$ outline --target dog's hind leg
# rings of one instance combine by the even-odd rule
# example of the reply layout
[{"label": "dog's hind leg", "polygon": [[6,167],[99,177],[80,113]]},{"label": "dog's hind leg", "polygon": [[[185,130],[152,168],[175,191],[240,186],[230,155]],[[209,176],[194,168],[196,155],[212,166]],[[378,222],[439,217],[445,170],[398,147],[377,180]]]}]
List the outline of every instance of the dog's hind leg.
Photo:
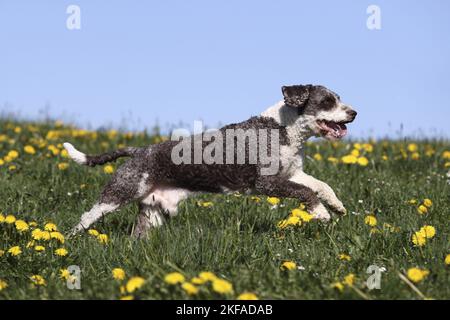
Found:
[{"label": "dog's hind leg", "polygon": [[140,198],[149,192],[150,187],[149,178],[149,174],[140,168],[138,163],[133,158],[120,167],[103,189],[99,201],[88,211],[83,214],[79,223],[72,230],[71,235],[75,234],[90,227],[95,222],[107,214],[112,212],[136,199]]},{"label": "dog's hind leg", "polygon": [[138,216],[135,224],[132,233],[134,237],[139,238],[144,237],[149,229],[163,225],[165,221],[164,214],[161,208],[141,203],[139,204],[140,212]]},{"label": "dog's hind leg", "polygon": [[148,230],[154,227],[158,227],[164,224],[165,219],[177,215],[178,209],[178,203],[182,200],[190,196],[193,193],[185,189],[168,186],[154,186],[146,197],[141,200],[140,207],[140,213],[138,217],[133,231],[133,235],[139,238],[145,236]]}]

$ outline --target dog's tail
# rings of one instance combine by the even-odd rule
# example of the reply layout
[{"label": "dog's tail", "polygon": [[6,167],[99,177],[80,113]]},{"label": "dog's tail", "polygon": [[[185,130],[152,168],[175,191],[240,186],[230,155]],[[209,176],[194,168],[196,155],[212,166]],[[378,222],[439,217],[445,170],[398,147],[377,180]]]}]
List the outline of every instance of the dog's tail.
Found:
[{"label": "dog's tail", "polygon": [[139,148],[135,148],[131,147],[123,148],[117,150],[102,154],[98,155],[87,155],[79,151],[70,143],[66,142],[67,143],[62,144],[67,151],[71,159],[75,161],[76,163],[85,165],[93,167],[97,165],[102,165],[108,162],[112,162],[121,157],[133,156]]}]

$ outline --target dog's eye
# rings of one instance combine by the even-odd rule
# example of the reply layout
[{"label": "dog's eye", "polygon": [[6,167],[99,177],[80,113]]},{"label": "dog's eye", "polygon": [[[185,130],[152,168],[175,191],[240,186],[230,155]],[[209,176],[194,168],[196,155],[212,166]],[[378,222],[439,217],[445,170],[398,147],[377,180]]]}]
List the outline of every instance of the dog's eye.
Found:
[{"label": "dog's eye", "polygon": [[326,109],[330,109],[333,108],[336,103],[336,99],[334,97],[330,96],[323,99],[320,104],[322,108]]}]

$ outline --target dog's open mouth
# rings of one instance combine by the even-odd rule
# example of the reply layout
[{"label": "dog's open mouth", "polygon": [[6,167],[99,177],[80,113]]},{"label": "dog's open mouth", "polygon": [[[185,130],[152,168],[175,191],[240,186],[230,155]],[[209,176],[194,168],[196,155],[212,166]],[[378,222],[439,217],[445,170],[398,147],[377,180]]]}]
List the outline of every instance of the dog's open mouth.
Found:
[{"label": "dog's open mouth", "polygon": [[349,122],[338,122],[323,120],[318,120],[317,123],[319,127],[322,134],[322,135],[333,138],[340,139],[344,137],[347,133],[347,129],[346,124]]}]

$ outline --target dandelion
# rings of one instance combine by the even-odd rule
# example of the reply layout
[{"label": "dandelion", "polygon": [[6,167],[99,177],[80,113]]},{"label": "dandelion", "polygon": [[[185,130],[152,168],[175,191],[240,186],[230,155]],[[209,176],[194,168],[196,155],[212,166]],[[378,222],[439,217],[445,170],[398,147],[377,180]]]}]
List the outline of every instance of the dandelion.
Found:
[{"label": "dandelion", "polygon": [[61,279],[66,280],[70,277],[70,273],[68,269],[60,269],[60,277]]},{"label": "dandelion", "polygon": [[339,255],[339,259],[343,261],[351,261],[351,257],[349,255],[345,254],[343,254],[343,253]]},{"label": "dandelion", "polygon": [[5,251],[4,250],[0,250],[0,257],[2,257],[5,253]]},{"label": "dandelion", "polygon": [[334,157],[328,157],[327,160],[332,163],[338,163],[339,161],[340,160]]},{"label": "dandelion", "polygon": [[206,208],[212,207],[214,205],[213,202],[207,201],[198,201],[197,204],[198,206]]},{"label": "dandelion", "polygon": [[315,154],[314,154],[313,158],[317,161],[321,161],[323,158],[321,154],[317,153]]},{"label": "dandelion", "polygon": [[67,256],[68,252],[65,248],[60,248],[55,250],[55,254],[62,257]]},{"label": "dandelion", "polygon": [[413,143],[412,143],[410,144],[409,144],[407,148],[409,152],[413,153],[418,151],[418,147],[417,144]]},{"label": "dandelion", "polygon": [[0,223],[3,223],[5,219],[4,215],[0,213]]},{"label": "dandelion", "polygon": [[31,232],[31,234],[33,239],[36,240],[41,240],[42,238],[42,230],[38,228],[37,228],[35,229]]},{"label": "dandelion", "polygon": [[41,245],[38,245],[34,247],[34,249],[36,252],[40,252],[45,251],[45,247]]},{"label": "dandelion", "polygon": [[425,225],[419,231],[425,238],[429,239],[434,237],[436,233],[436,231],[434,227],[433,226]]},{"label": "dandelion", "polygon": [[97,239],[100,243],[105,244],[107,244],[109,239],[108,240],[108,235],[104,234],[99,234],[97,237]]},{"label": "dandelion", "polygon": [[7,157],[13,160],[17,158],[19,155],[19,154],[16,150],[12,150],[8,152]]},{"label": "dandelion", "polygon": [[96,230],[94,229],[89,229],[88,232],[88,234],[96,237],[99,236],[100,233]]},{"label": "dandelion", "polygon": [[417,210],[418,210],[419,215],[420,214],[424,214],[428,213],[428,210],[426,206],[424,205],[420,205]]},{"label": "dandelion", "polygon": [[411,199],[407,202],[412,205],[416,205],[417,204],[417,200],[415,199]]},{"label": "dandelion", "polygon": [[194,277],[191,279],[191,283],[196,284],[194,285],[199,285],[203,284],[208,280],[205,280],[199,277]]},{"label": "dandelion", "polygon": [[60,153],[61,157],[66,158],[70,157],[69,156],[68,153],[66,149],[63,149]]},{"label": "dandelion", "polygon": [[446,265],[450,265],[450,254],[446,254],[448,255],[444,258],[446,259],[444,260]]},{"label": "dandelion", "polygon": [[409,268],[407,272],[407,277],[412,281],[416,283],[421,282],[427,275],[428,277],[429,272],[430,271],[418,268]]},{"label": "dandelion", "polygon": [[444,151],[442,154],[442,158],[448,160],[450,160],[450,151]]},{"label": "dandelion", "polygon": [[237,300],[259,300],[256,294],[249,292],[242,292],[237,298]]},{"label": "dandelion", "polygon": [[285,261],[281,264],[280,269],[283,270],[294,270],[296,267],[297,266],[295,262],[291,261]]},{"label": "dandelion", "polygon": [[344,290],[344,286],[342,282],[336,282],[331,284],[331,288],[336,289],[341,292]]},{"label": "dandelion", "polygon": [[9,171],[13,171],[17,169],[17,166],[13,165],[10,165],[8,168]]},{"label": "dandelion", "polygon": [[35,149],[34,147],[30,145],[26,145],[24,148],[24,152],[28,154],[31,154],[32,155],[36,153]]},{"label": "dandelion", "polygon": [[417,152],[413,153],[412,152],[411,159],[414,160],[419,160],[420,158],[420,154]]},{"label": "dandelion", "polygon": [[373,145],[369,143],[365,143],[364,145],[363,143],[363,147],[366,152],[371,153],[373,152]]},{"label": "dandelion", "polygon": [[424,246],[426,243],[426,237],[420,232],[415,232],[412,236],[411,240],[415,246]]},{"label": "dandelion", "polygon": [[187,282],[186,282],[181,285],[182,289],[189,295],[196,295],[199,291],[199,290],[196,286],[191,283]]},{"label": "dandelion", "polygon": [[46,282],[44,278],[40,275],[34,275],[30,277],[31,280],[34,285],[41,286],[45,286],[46,284]]},{"label": "dandelion", "polygon": [[346,155],[341,158],[342,163],[347,164],[354,164],[358,162],[358,158],[353,155]]},{"label": "dandelion", "polygon": [[429,208],[431,207],[433,203],[432,204],[432,200],[431,200],[427,198],[428,199],[424,199],[423,204],[425,207]]},{"label": "dandelion", "polygon": [[44,225],[44,230],[47,231],[57,231],[57,226],[53,223],[48,223]]},{"label": "dandelion", "polygon": [[291,213],[293,217],[298,217],[304,222],[308,222],[312,220],[314,216],[303,210],[299,209],[293,209]]},{"label": "dandelion", "polygon": [[282,229],[283,229],[289,226],[301,226],[302,222],[299,216],[291,216],[287,219],[283,220],[278,223],[278,227]]},{"label": "dandelion", "polygon": [[62,244],[64,244],[65,240],[64,236],[60,232],[54,231],[55,232],[50,232],[50,235],[51,239],[55,239],[59,241]]},{"label": "dandelion", "polygon": [[24,232],[28,230],[29,230],[29,226],[25,221],[21,220],[16,220],[15,225],[16,229],[20,232]]},{"label": "dandelion", "polygon": [[104,173],[108,174],[112,174],[114,171],[114,167],[111,165],[106,165],[103,169]]},{"label": "dandelion", "polygon": [[227,294],[232,292],[233,291],[233,287],[231,283],[229,281],[221,279],[215,279],[212,283],[212,287],[215,292],[222,294]]},{"label": "dandelion", "polygon": [[13,215],[7,215],[4,220],[4,222],[8,224],[12,224],[15,223],[16,219]]},{"label": "dandelion", "polygon": [[69,166],[69,164],[65,162],[60,162],[62,163],[58,163],[58,169],[62,171],[67,169]]},{"label": "dandelion", "polygon": [[112,275],[114,279],[119,280],[121,280],[125,279],[125,275],[126,277],[125,271],[121,268],[114,268],[112,271]]},{"label": "dandelion", "polygon": [[357,159],[357,163],[361,166],[367,166],[369,163],[368,159],[365,157],[360,157]]},{"label": "dandelion", "polygon": [[210,272],[200,272],[199,274],[199,278],[205,281],[213,281],[217,279],[217,277],[214,273]]},{"label": "dandelion", "polygon": [[8,251],[8,253],[12,255],[13,256],[17,256],[21,254],[22,252],[20,246],[15,246],[11,247]]},{"label": "dandelion", "polygon": [[132,295],[128,295],[120,297],[120,300],[134,300],[134,296]]},{"label": "dandelion", "polygon": [[51,239],[51,235],[50,232],[46,231],[41,231],[40,234],[41,239],[47,241]]},{"label": "dandelion", "polygon": [[377,220],[375,216],[373,215],[369,215],[365,217],[364,222],[366,224],[372,227],[376,226],[377,224]]},{"label": "dandelion", "polygon": [[129,279],[126,285],[126,291],[130,293],[132,293],[143,286],[145,282],[145,279],[141,277],[133,277]]},{"label": "dandelion", "polygon": [[280,203],[280,199],[276,197],[269,197],[268,196],[267,201],[270,205],[275,206],[279,204]]},{"label": "dandelion", "polygon": [[8,286],[7,282],[1,279],[0,280],[0,291],[1,291],[7,288]]},{"label": "dandelion", "polygon": [[174,285],[179,283],[183,283],[185,280],[185,276],[178,272],[173,272],[168,274],[167,274],[164,279],[165,282],[169,284]]},{"label": "dandelion", "polygon": [[354,283],[355,277],[356,276],[352,273],[349,274],[344,277],[343,283],[349,286],[352,286]]}]

